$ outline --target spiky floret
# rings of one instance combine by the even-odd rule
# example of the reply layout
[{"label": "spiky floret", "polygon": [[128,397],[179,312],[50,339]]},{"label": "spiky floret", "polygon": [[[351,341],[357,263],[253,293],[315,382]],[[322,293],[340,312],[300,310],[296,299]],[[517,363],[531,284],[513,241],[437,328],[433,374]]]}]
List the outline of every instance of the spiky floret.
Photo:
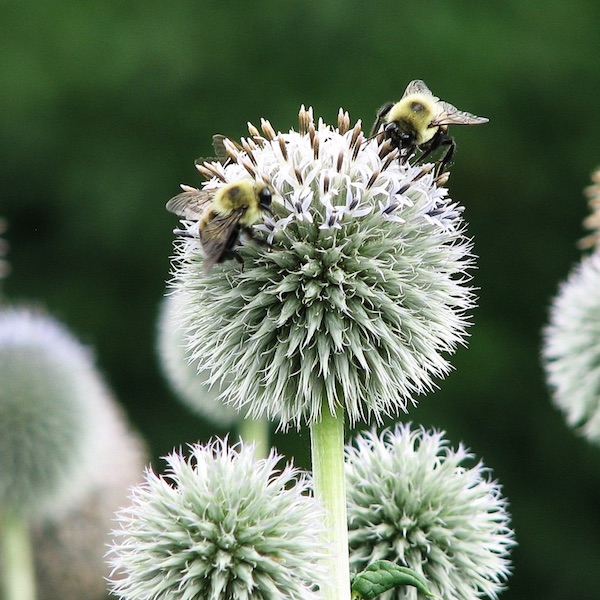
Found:
[{"label": "spiky floret", "polygon": [[[353,446],[348,446],[346,463],[350,554],[351,568],[358,572],[375,560],[384,559],[409,567],[424,576],[432,592],[446,600],[475,600],[481,597],[497,598],[510,571],[509,551],[515,544],[506,502],[497,483],[489,478],[489,472],[462,444],[455,450],[451,449],[442,432],[429,432],[421,428],[412,430],[409,423],[384,432],[380,437],[375,432],[365,433],[357,437]],[[381,600],[417,600],[416,588],[400,587],[380,596]]]},{"label": "spiky floret", "polygon": [[278,133],[264,120],[261,131],[250,125],[251,137],[238,144],[225,140],[229,161],[199,164],[199,170],[210,179],[205,188],[214,189],[245,177],[265,182],[274,190],[271,211],[255,229],[268,244],[243,243],[238,250],[244,268],[231,261],[206,275],[202,266],[202,252],[192,238],[177,243],[173,285],[182,296],[182,322],[186,324],[190,353],[201,369],[211,369],[211,382],[232,380],[225,393],[226,399],[237,407],[247,406],[250,417],[270,416],[285,426],[312,422],[319,417],[324,398],[332,409],[343,404],[351,421],[397,413],[414,400],[414,395],[432,389],[434,377],[443,377],[451,368],[445,356],[464,341],[473,295],[467,272],[472,265],[471,242],[466,236],[461,207],[447,196],[447,190],[437,184],[430,165],[415,167],[398,162],[398,151],[375,140],[366,141],[359,122],[351,129],[348,115],[340,111],[337,129],[313,120],[312,111],[301,108],[299,132]]},{"label": "spiky floret", "polygon": [[168,472],[163,478],[148,470],[145,483],[133,490],[131,507],[118,514],[119,529],[114,534],[114,540],[109,554],[114,568],[113,590],[119,598],[130,600],[192,600],[197,598],[251,600],[315,600],[319,598],[318,586],[326,580],[320,562],[323,556],[323,511],[309,493],[310,479],[288,464],[282,471],[276,468],[281,458],[273,452],[265,460],[255,460],[253,448],[240,445],[230,449],[225,442],[218,441],[206,446],[192,445],[190,459],[176,453],[167,457]]}]

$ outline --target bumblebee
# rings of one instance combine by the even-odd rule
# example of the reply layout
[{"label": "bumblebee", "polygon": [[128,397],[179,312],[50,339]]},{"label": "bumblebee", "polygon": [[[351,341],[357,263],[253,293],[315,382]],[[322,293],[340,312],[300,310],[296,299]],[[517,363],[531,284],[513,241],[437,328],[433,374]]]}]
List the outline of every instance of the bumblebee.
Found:
[{"label": "bumblebee", "polygon": [[[217,190],[202,190],[182,185],[183,192],[169,200],[166,205],[167,210],[186,220],[197,221],[199,237],[205,257],[205,268],[207,272],[216,264],[235,257],[235,246],[243,232],[253,239],[252,225],[259,221],[263,212],[269,212],[272,199],[271,189],[266,184],[245,180],[240,180],[225,185]],[[190,234],[176,230],[179,233]]]},{"label": "bumblebee", "polygon": [[455,141],[448,133],[448,125],[473,125],[487,123],[489,120],[458,109],[434,96],[422,80],[413,80],[408,85],[401,99],[397,103],[389,102],[382,106],[379,110],[370,135],[375,137],[383,123],[383,134],[394,146],[400,150],[402,162],[405,162],[418,151],[422,152],[416,162],[421,162],[428,156],[443,147],[447,147],[436,169],[437,174],[442,173],[454,154],[456,147]]}]

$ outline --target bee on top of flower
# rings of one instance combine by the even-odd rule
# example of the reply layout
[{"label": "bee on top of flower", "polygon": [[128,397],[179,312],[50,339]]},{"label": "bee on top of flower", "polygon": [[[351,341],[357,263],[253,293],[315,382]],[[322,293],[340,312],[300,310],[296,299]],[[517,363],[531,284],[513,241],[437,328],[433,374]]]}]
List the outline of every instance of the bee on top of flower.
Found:
[{"label": "bee on top of flower", "polygon": [[312,109],[300,108],[298,131],[278,132],[264,119],[259,129],[249,124],[250,136],[237,143],[225,138],[219,140],[220,159],[201,162],[196,167],[208,180],[202,190],[218,190],[240,180],[267,187],[271,194],[270,206],[247,225],[249,235],[236,236],[228,250],[239,262],[225,260],[206,273],[206,255],[194,232],[196,223],[184,220],[184,236],[176,242],[173,284],[182,297],[182,322],[186,323],[189,355],[217,382],[232,379],[223,398],[239,408],[245,405],[251,418],[266,415],[286,426],[312,422],[319,417],[324,399],[332,410],[343,404],[351,421],[398,413],[414,401],[414,395],[434,388],[433,378],[444,376],[451,369],[445,355],[464,342],[469,312],[475,302],[467,271],[473,266],[472,243],[466,236],[461,206],[447,196],[447,173],[436,179],[433,164],[413,165],[398,161],[398,151],[389,141],[367,140],[359,121],[352,128],[348,114],[340,110],[336,128],[314,120]]}]

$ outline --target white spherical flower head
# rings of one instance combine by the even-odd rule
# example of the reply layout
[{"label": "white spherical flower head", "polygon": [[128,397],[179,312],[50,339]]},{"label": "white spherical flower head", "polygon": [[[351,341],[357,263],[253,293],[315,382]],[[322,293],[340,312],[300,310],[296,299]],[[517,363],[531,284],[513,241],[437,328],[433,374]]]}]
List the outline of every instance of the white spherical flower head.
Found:
[{"label": "white spherical flower head", "polygon": [[[451,367],[444,355],[464,341],[468,311],[474,303],[466,272],[472,265],[471,242],[465,237],[462,210],[436,182],[432,166],[400,164],[397,152],[386,143],[365,139],[359,123],[351,130],[347,114],[340,112],[337,129],[312,120],[312,111],[301,110],[299,132],[277,133],[263,120],[261,133],[250,125],[251,136],[239,145],[227,140],[228,161],[200,164],[199,170],[211,178],[204,189],[214,189],[243,178],[263,182],[273,189],[270,211],[253,228],[255,241],[242,239],[237,251],[239,262],[229,260],[205,273],[200,243],[188,237],[177,245],[173,286],[186,296],[189,348],[202,369],[211,369],[211,381],[232,380],[224,396],[237,407],[247,406],[249,416],[279,419],[283,427],[317,421],[325,400],[332,411],[343,405],[351,422],[405,411],[415,395],[433,388],[433,378],[445,376]],[[196,225],[187,221],[188,235],[194,235]]]},{"label": "white spherical flower head", "polygon": [[[355,446],[347,447],[347,472],[350,558],[352,570],[358,573],[375,560],[386,559],[413,569],[425,577],[431,591],[445,600],[474,600],[483,596],[495,599],[510,571],[509,550],[514,544],[513,533],[509,526],[509,515],[498,484],[488,478],[488,471],[480,462],[468,467],[474,457],[461,445],[455,450],[450,449],[441,432],[428,432],[421,428],[412,431],[409,424],[385,431],[380,437],[375,433],[365,433],[356,439]],[[379,596],[383,600],[417,600],[416,588],[400,587]]]},{"label": "white spherical flower head", "polygon": [[103,433],[105,407],[108,395],[106,387],[95,367],[91,352],[83,346],[59,323],[47,316],[25,308],[11,308],[0,311],[0,507],[29,516],[49,511],[54,514],[66,510],[78,501],[91,484],[99,438]]},{"label": "white spherical flower head", "polygon": [[600,443],[600,250],[596,249],[592,255],[583,258],[560,288],[551,306],[549,323],[544,330],[543,358],[547,381],[551,388],[554,402],[564,414],[569,425],[578,429],[587,439],[596,443]]},{"label": "white spherical flower head", "polygon": [[182,303],[182,295],[170,294],[163,299],[159,315],[157,348],[163,373],[180,400],[201,417],[205,418],[222,427],[231,427],[240,421],[244,415],[222,401],[219,397],[223,387],[219,385],[210,386],[206,384],[210,373],[198,370],[198,360],[193,360],[189,358],[186,348],[186,338],[184,325],[181,321]]},{"label": "white spherical flower head", "polygon": [[226,442],[217,441],[207,446],[193,445],[189,459],[175,453],[167,457],[168,471],[164,478],[147,471],[145,483],[133,490],[131,507],[121,512],[117,518],[120,525],[109,553],[114,570],[113,591],[120,598],[130,600],[190,600],[198,598],[250,600],[319,599],[318,586],[323,584],[325,576],[320,562],[323,556],[323,512],[309,493],[310,480],[289,465],[279,472],[276,466],[281,457],[272,452],[267,459],[255,460],[252,446],[227,447]]}]

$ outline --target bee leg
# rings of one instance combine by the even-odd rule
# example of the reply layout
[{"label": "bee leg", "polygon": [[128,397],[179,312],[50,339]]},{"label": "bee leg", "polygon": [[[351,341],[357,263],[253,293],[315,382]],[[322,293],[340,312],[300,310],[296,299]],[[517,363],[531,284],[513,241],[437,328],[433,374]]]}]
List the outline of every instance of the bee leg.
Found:
[{"label": "bee leg", "polygon": [[438,162],[435,169],[435,175],[438,176],[442,173],[450,161],[456,149],[456,144],[453,138],[442,132],[438,132],[428,144],[424,151],[415,162],[415,164],[421,163],[431,154],[444,146],[448,146],[442,158]]},{"label": "bee leg", "polygon": [[230,260],[234,260],[240,264],[240,270],[243,271],[244,263],[243,259],[241,257],[235,249],[231,248],[223,252],[219,258],[215,262],[218,264]]},{"label": "bee leg", "polygon": [[244,270],[244,262],[242,258],[237,253],[233,252],[232,254],[232,258],[233,258],[239,263],[240,267],[240,272],[243,272]]},{"label": "bee leg", "polygon": [[255,243],[259,245],[266,246],[272,246],[267,241],[261,238],[257,237],[251,227],[244,227],[243,230],[244,235],[248,237],[250,239]]},{"label": "bee leg", "polygon": [[441,174],[452,158],[454,153],[456,149],[456,144],[452,138],[448,138],[448,148],[444,156],[440,162],[439,161],[438,169],[436,169],[436,175]]},{"label": "bee leg", "polygon": [[376,115],[376,119],[372,127],[370,132],[369,137],[373,137],[377,132],[379,128],[384,121],[386,116],[394,105],[394,102],[388,102],[378,109]]},{"label": "bee leg", "polygon": [[[400,160],[399,158],[401,164],[407,163],[411,158],[415,156],[417,148],[413,145],[405,146],[400,145]],[[416,162],[420,162],[420,158],[416,161]]]}]

